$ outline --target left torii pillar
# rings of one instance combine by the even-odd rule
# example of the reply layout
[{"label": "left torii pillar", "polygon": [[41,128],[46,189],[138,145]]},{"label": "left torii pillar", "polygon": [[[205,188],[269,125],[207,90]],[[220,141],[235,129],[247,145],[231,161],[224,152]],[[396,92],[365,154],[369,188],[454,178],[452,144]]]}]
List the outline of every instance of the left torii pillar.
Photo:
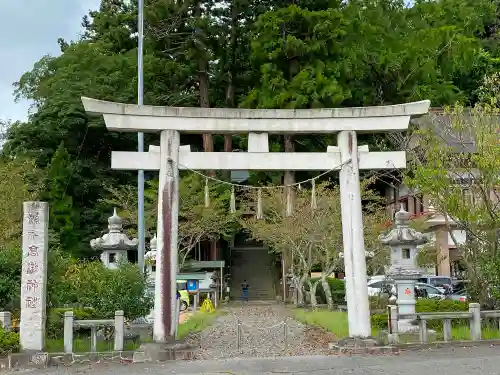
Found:
[{"label": "left torii pillar", "polygon": [[178,252],[177,248],[178,236],[179,190],[179,172],[178,165],[180,141],[180,133],[175,130],[163,130],[160,135],[160,160],[158,200],[157,243],[158,250],[156,260],[155,299],[155,304],[154,308],[155,314],[153,332],[154,342],[167,342],[175,336],[176,323],[176,279],[178,263]]}]

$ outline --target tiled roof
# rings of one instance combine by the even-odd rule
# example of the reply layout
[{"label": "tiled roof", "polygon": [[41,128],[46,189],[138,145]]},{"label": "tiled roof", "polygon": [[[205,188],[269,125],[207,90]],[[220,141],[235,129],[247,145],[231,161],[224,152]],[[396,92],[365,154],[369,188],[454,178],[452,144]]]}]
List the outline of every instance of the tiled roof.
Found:
[{"label": "tiled roof", "polygon": [[[474,139],[472,135],[464,132],[458,133],[452,130],[450,126],[450,116],[444,113],[444,109],[440,108],[432,108],[428,116],[419,117],[419,118],[412,119],[412,124],[413,123],[420,127],[428,127],[435,131],[438,136],[442,138],[444,142],[456,149],[457,152],[474,152],[475,150]],[[463,115],[465,118],[470,117],[470,114],[464,113]]]}]

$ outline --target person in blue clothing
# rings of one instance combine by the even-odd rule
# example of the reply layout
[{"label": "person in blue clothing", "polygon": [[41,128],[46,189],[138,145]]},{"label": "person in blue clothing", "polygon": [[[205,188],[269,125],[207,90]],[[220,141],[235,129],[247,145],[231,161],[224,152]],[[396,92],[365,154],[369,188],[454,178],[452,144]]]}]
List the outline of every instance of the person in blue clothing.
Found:
[{"label": "person in blue clothing", "polygon": [[248,302],[248,293],[249,285],[245,279],[241,285],[242,291],[242,300]]}]

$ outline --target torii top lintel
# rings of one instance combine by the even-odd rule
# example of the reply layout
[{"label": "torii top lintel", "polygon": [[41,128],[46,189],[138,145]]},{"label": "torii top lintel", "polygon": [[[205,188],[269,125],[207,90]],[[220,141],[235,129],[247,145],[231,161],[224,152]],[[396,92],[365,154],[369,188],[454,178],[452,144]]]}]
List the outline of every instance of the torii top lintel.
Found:
[{"label": "torii top lintel", "polygon": [[401,131],[408,128],[410,117],[423,115],[428,112],[430,104],[429,100],[396,105],[365,107],[322,109],[239,109],[217,108],[177,107],[139,105],[111,102],[82,97],[82,101],[86,111],[91,114],[103,115],[108,130],[124,132],[158,132],[164,130],[177,130],[184,133],[242,134],[251,132],[284,133],[334,133],[345,130],[368,133],[395,131]]}]

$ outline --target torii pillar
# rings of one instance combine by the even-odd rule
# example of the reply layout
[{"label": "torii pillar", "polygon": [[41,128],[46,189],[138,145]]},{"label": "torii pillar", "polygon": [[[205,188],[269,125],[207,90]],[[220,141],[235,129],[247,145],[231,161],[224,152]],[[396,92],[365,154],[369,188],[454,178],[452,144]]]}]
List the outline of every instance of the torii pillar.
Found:
[{"label": "torii pillar", "polygon": [[[151,146],[149,152],[112,152],[112,168],[123,170],[146,170],[159,171],[160,175],[157,235],[158,247],[155,299],[154,340],[159,343],[171,341],[175,330],[175,295],[178,251],[177,244],[179,201],[179,169],[205,170],[323,171],[335,168],[340,170],[342,225],[350,337],[367,337],[371,335],[360,188],[359,170],[406,168],[406,156],[404,151],[388,152],[370,152],[366,146],[357,147],[357,132],[370,133],[407,130],[411,116],[419,116],[428,112],[430,101],[424,101],[399,105],[355,108],[296,110],[227,109],[207,108],[183,108],[142,106],[108,102],[87,98],[82,98],[85,109],[88,113],[102,114],[108,129],[112,131],[139,132],[161,132],[160,147]],[[268,133],[309,134],[338,133],[338,147],[328,147],[327,152],[305,153],[289,153],[269,152]],[[180,146],[180,132],[202,134],[236,134],[249,133],[249,146],[247,153],[203,152],[191,152],[188,146]]]}]

